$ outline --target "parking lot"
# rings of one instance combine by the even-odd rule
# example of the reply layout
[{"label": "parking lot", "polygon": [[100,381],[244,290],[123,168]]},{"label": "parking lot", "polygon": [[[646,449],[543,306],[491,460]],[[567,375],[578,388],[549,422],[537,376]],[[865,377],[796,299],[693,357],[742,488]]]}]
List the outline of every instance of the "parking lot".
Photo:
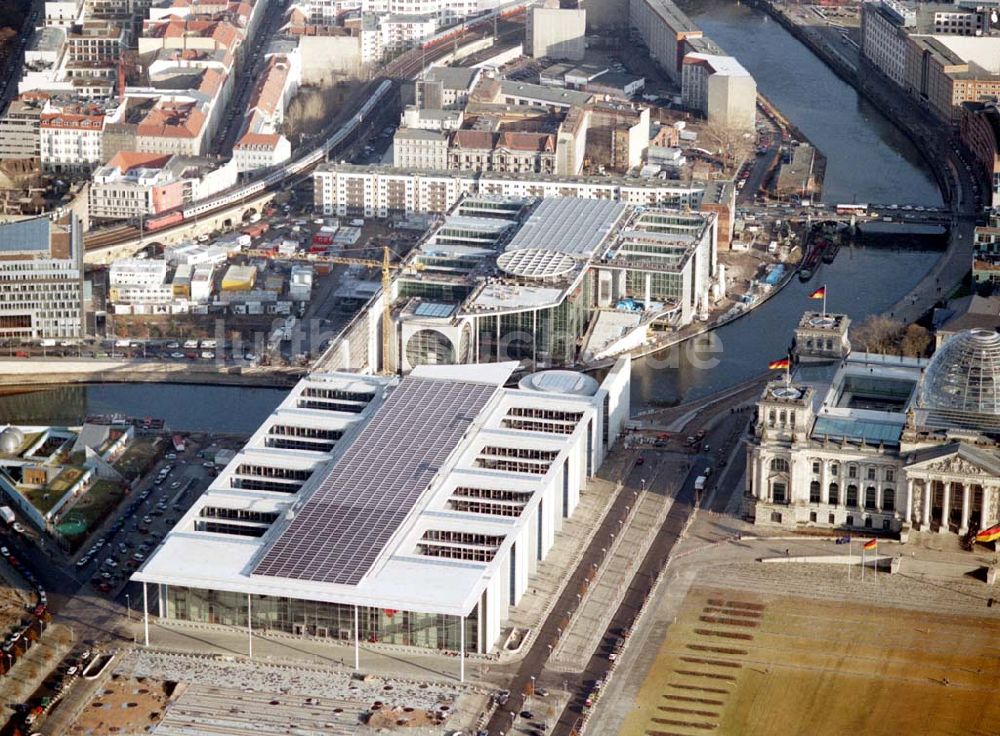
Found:
[{"label": "parking lot", "polygon": [[[90,585],[102,594],[117,597],[133,571],[138,568],[211,481],[217,471],[214,460],[217,451],[224,448],[235,449],[240,443],[235,440],[205,440],[188,438],[183,452],[166,452],[136,488],[98,536],[80,550],[73,562],[76,577],[82,582],[89,580]],[[141,599],[125,591],[129,598],[121,601],[129,605]]]}]

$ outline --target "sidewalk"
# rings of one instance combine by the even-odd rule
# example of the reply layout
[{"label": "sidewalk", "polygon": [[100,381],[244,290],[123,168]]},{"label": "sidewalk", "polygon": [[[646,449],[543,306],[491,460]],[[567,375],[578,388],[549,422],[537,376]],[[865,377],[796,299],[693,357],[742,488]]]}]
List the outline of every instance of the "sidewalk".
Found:
[{"label": "sidewalk", "polygon": [[601,567],[597,576],[591,584],[580,607],[560,641],[548,666],[556,671],[581,672],[599,645],[602,637],[625,592],[621,583],[631,579],[672,503],[672,499],[659,494],[644,491],[639,498],[638,506],[633,511],[626,527],[616,540],[609,559]]},{"label": "sidewalk", "polygon": [[593,479],[581,493],[580,502],[570,518],[563,520],[562,528],[556,533],[553,546],[530,579],[530,586],[516,607],[511,610],[507,626],[500,636],[502,642],[513,628],[529,631],[529,635],[522,642],[516,656],[505,651],[501,656],[504,661],[516,660],[527,651],[531,640],[546,617],[568,578],[567,573],[583,553],[617,495],[616,483],[608,478],[624,478],[635,459],[633,453],[613,452],[599,472],[604,478]]}]

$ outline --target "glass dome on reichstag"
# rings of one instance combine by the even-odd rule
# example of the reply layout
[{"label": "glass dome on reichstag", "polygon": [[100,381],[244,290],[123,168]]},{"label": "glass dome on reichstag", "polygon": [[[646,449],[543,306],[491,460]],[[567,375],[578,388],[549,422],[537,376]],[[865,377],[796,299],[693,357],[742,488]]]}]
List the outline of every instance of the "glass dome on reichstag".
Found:
[{"label": "glass dome on reichstag", "polygon": [[956,412],[980,415],[1000,416],[1000,333],[981,329],[974,329],[960,332],[951,337],[937,350],[925,371],[920,396],[920,405],[925,408],[950,413]]}]

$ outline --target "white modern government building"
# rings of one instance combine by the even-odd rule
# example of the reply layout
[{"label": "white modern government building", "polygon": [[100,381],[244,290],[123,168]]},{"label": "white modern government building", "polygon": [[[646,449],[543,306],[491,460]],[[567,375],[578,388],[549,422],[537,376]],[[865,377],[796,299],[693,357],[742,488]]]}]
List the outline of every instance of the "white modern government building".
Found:
[{"label": "white modern government building", "polygon": [[965,330],[947,339],[930,360],[850,351],[847,316],[805,313],[794,338],[797,366],[789,381],[772,380],[762,394],[748,448],[747,497],[750,512],[757,524],[898,532],[904,541],[912,531],[966,534],[994,525],[1000,517],[1000,392],[1000,333],[984,330]]},{"label": "white modern government building", "polygon": [[132,579],[158,587],[158,614],[165,619],[233,625],[261,633],[282,632],[354,642],[381,642],[454,651],[488,653],[499,646],[504,623],[525,592],[538,565],[552,547],[555,534],[577,506],[582,486],[595,474],[629,415],[630,361],[624,357],[601,382],[568,370],[530,374],[514,388],[506,388],[516,363],[469,366],[422,366],[403,378],[340,373],[313,374],[301,381],[178,523]]}]

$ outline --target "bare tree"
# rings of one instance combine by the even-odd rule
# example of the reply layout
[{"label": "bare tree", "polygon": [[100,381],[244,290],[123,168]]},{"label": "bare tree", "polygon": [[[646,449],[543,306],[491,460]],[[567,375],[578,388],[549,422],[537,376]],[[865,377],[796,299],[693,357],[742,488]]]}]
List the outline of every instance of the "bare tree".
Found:
[{"label": "bare tree", "polygon": [[752,131],[726,126],[716,123],[709,123],[702,130],[702,138],[705,148],[710,151],[722,161],[726,174],[733,173],[738,165],[744,161],[751,151],[754,141]]},{"label": "bare tree", "polygon": [[872,315],[851,331],[851,341],[868,352],[883,354],[891,354],[899,352],[901,342],[904,332],[904,324],[898,320],[881,315]]},{"label": "bare tree", "polygon": [[911,324],[906,329],[901,341],[901,350],[904,355],[914,357],[920,357],[924,356],[931,342],[931,338],[927,329],[920,325],[916,324]]}]

